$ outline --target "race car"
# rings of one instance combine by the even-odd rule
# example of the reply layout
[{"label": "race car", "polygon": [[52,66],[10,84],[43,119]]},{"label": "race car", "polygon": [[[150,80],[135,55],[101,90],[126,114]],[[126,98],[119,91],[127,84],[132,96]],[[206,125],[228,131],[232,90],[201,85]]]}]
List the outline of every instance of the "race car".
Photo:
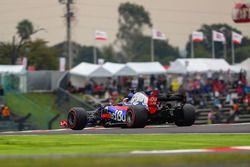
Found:
[{"label": "race car", "polygon": [[67,119],[68,120],[60,123],[74,130],[81,130],[87,127],[99,126],[110,127],[133,128],[143,128],[147,125],[154,124],[159,124],[174,123],[178,126],[190,126],[194,124],[195,120],[195,108],[190,104],[186,104],[186,98],[184,95],[167,93],[169,94],[159,94],[156,90],[150,93],[146,92],[138,92],[132,91],[123,101],[117,104],[102,105],[98,106],[95,111],[86,111],[82,108],[78,107],[74,107],[69,110]]}]

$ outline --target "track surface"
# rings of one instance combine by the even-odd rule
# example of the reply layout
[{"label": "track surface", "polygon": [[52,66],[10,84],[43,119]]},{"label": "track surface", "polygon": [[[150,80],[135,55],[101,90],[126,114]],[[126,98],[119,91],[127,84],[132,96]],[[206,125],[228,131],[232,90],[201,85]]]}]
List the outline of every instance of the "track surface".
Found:
[{"label": "track surface", "polygon": [[100,127],[92,128],[87,128],[83,130],[78,131],[74,131],[70,129],[47,130],[37,130],[27,131],[15,132],[17,131],[9,132],[0,132],[0,136],[7,135],[42,135],[63,134],[203,134],[210,133],[214,134],[219,133],[233,133],[237,134],[242,133],[250,133],[250,123],[245,123],[243,124],[229,124],[207,125],[196,125],[189,127],[177,127],[173,125],[155,126],[147,126],[146,128],[140,129],[132,129],[110,128],[104,128]]}]

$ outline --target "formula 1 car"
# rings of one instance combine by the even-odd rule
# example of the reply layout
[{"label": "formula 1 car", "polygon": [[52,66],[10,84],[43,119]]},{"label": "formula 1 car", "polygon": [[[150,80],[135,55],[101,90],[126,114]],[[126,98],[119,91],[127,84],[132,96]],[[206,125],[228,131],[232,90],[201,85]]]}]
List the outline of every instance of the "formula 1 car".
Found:
[{"label": "formula 1 car", "polygon": [[134,92],[130,93],[130,97],[123,100],[124,101],[114,105],[109,104],[104,106],[100,105],[95,111],[86,111],[82,108],[78,107],[74,107],[70,109],[68,115],[66,123],[65,121],[66,126],[74,130],[81,130],[87,127],[99,126],[110,127],[133,128],[143,128],[147,125],[152,124],[157,124],[174,123],[178,126],[191,126],[195,121],[195,111],[194,107],[190,104],[186,104],[186,98],[184,95],[176,94],[160,94],[156,91],[154,91],[150,94],[143,92]]}]

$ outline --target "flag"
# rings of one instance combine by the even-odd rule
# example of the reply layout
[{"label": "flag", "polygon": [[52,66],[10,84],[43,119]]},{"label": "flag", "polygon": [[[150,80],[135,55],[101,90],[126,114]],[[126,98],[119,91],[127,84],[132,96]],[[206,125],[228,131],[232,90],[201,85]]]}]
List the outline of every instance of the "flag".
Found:
[{"label": "flag", "polygon": [[164,40],[166,40],[166,38],[165,34],[157,30],[153,29],[153,32],[152,30],[153,36],[152,34],[153,38],[153,39]]},{"label": "flag", "polygon": [[224,34],[216,31],[212,31],[212,35],[213,41],[217,42],[221,42],[225,43],[226,41]]},{"label": "flag", "polygon": [[205,39],[204,38],[203,32],[193,31],[192,34],[192,41],[195,42],[201,42]]},{"label": "flag", "polygon": [[99,30],[95,31],[95,39],[98,40],[107,40],[107,33],[103,31],[97,31]]},{"label": "flag", "polygon": [[232,32],[232,40],[234,44],[241,44],[243,36],[242,35],[235,32]]}]

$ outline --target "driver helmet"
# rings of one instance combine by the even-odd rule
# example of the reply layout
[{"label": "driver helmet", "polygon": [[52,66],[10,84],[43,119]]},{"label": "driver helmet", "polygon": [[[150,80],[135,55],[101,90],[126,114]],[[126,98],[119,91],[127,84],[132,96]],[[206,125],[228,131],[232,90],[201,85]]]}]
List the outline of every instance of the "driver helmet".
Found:
[{"label": "driver helmet", "polygon": [[127,97],[129,98],[127,99],[131,99],[133,97],[134,93],[130,92]]},{"label": "driver helmet", "polygon": [[152,87],[148,87],[145,92],[148,96],[149,95],[153,92],[153,88]]}]

